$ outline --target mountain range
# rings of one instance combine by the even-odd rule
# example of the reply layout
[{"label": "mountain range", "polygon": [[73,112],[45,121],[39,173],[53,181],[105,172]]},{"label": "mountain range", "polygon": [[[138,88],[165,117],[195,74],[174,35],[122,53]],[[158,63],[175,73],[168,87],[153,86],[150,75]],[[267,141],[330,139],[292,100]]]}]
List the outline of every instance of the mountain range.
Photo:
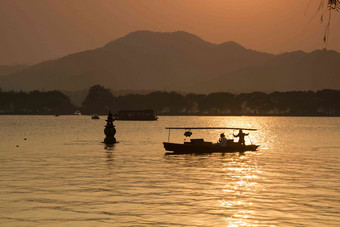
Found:
[{"label": "mountain range", "polygon": [[318,50],[308,53],[301,51],[292,52],[276,55],[248,49],[232,41],[216,44],[207,42],[192,34],[183,31],[168,33],[145,31],[136,31],[115,40],[97,49],[84,51],[53,60],[45,61],[35,65],[25,67],[1,74],[0,66],[0,87],[4,90],[76,90],[85,89],[95,84],[100,84],[114,90],[171,90],[187,92],[213,92],[222,91],[239,92],[262,91],[317,90],[326,88],[333,89],[340,89],[340,53],[329,50]]},{"label": "mountain range", "polygon": [[28,67],[27,65],[10,65],[12,66],[6,65],[0,65],[0,77],[1,77],[12,74],[16,72],[20,71]]}]

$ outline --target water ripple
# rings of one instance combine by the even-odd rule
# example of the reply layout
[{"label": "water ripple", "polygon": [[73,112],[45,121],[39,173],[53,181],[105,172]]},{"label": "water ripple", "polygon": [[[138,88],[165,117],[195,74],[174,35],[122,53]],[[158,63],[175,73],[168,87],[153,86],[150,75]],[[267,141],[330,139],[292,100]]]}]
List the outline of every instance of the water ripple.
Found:
[{"label": "water ripple", "polygon": [[[3,120],[5,129],[0,132],[1,143],[0,176],[0,224],[6,226],[168,226],[335,226],[340,224],[340,152],[339,127],[328,127],[335,123],[340,126],[340,118],[219,117],[160,117],[159,121],[152,124],[145,122],[116,122],[118,144],[109,150],[105,149],[101,142],[104,138],[102,125],[97,125],[86,116],[55,118],[32,116],[0,116]],[[163,127],[188,125],[189,121],[191,125],[206,126],[256,127],[260,130],[252,134],[252,141],[261,145],[259,152],[247,152],[243,155],[235,154],[189,155],[165,156],[161,142],[167,140],[167,134]],[[197,137],[204,136],[207,140],[216,141],[220,130],[203,134],[197,133]],[[17,138],[30,138],[18,150],[15,146]],[[183,141],[181,134],[172,133],[172,140]],[[324,129],[325,134],[318,133]]]}]

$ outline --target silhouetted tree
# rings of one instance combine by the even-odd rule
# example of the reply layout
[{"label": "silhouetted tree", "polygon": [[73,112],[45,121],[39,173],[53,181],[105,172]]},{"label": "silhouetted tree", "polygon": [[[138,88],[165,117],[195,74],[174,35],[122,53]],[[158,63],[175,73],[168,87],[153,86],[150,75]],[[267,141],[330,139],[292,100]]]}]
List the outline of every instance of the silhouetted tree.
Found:
[{"label": "silhouetted tree", "polygon": [[146,99],[147,107],[161,113],[169,113],[176,114],[180,113],[184,111],[185,101],[183,96],[175,92],[169,92],[171,93],[165,92],[153,92],[147,95],[146,94]]},{"label": "silhouetted tree", "polygon": [[319,112],[324,113],[328,115],[339,115],[340,113],[340,91],[338,90],[334,90],[327,89],[319,91],[316,94],[321,101],[321,105],[319,107]]},{"label": "silhouetted tree", "polygon": [[230,93],[222,92],[218,92],[220,93],[212,93],[208,95],[204,98],[204,101],[202,100],[199,105],[200,109],[209,114],[226,114],[230,113],[233,108],[235,104],[234,99],[234,95]]},{"label": "silhouetted tree", "polygon": [[185,112],[188,114],[197,114],[204,111],[202,106],[204,105],[206,99],[206,95],[198,94],[200,95],[194,94],[189,94],[185,96]]},{"label": "silhouetted tree", "polygon": [[81,112],[85,114],[107,114],[110,109],[113,112],[117,112],[119,109],[119,105],[117,100],[112,94],[109,89],[107,89],[102,86],[98,85],[93,85],[89,90],[89,92],[82,104]]},{"label": "silhouetted tree", "polygon": [[121,96],[120,96],[117,98],[119,103],[121,104],[121,109],[128,109],[126,110],[132,109],[130,110],[136,109],[134,110],[146,109],[150,108],[147,104],[145,95],[133,94],[127,94],[129,95]]},{"label": "silhouetted tree", "polygon": [[15,92],[11,91],[9,92],[0,92],[0,112],[4,113],[13,114],[71,114],[75,111],[75,106],[71,103],[70,99],[59,91],[51,91],[47,92],[33,91],[29,93],[22,92]]},{"label": "silhouetted tree", "polygon": [[[340,91],[327,89],[315,92],[311,91],[303,91],[275,92],[268,94],[262,92],[244,93],[237,95],[225,92],[213,93],[208,95],[198,94],[189,94],[185,96],[175,92],[153,92],[145,95],[131,94],[115,98],[109,90],[99,85],[91,87],[81,109],[84,114],[106,114],[110,109],[115,113],[123,109],[139,110],[142,109],[152,109],[158,114],[191,114],[214,115],[268,115],[311,116],[325,115],[330,116],[340,116]],[[69,98],[60,92],[56,91],[43,92],[37,91],[33,91],[28,93],[22,92],[6,92],[0,91],[0,113],[5,114],[73,114],[75,107],[71,103]]]},{"label": "silhouetted tree", "polygon": [[[333,11],[338,12],[340,11],[340,0],[321,0],[319,6],[318,11],[321,12],[320,20],[322,24],[323,23],[325,18],[325,15],[328,14],[328,17],[325,31],[323,40],[324,40],[325,43],[328,39],[330,25]],[[325,9],[326,7],[326,11]]]}]

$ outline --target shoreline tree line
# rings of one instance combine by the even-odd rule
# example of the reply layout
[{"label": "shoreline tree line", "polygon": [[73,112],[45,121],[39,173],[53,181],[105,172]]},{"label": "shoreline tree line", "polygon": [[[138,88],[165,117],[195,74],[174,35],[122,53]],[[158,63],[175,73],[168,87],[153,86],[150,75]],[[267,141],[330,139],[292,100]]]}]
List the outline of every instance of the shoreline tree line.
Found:
[{"label": "shoreline tree line", "polygon": [[132,110],[153,109],[157,115],[209,115],[232,116],[248,115],[249,116],[340,116],[340,90],[333,90],[327,89],[316,91],[302,91],[274,92],[270,93],[258,92],[235,94],[224,92],[219,92],[208,94],[189,94],[183,95],[176,92],[165,92],[159,91],[146,94],[130,94],[115,97],[110,90],[100,85],[94,85],[90,89],[80,108],[72,104],[69,97],[58,91],[50,91],[46,92],[34,91],[26,93],[24,92],[4,92],[0,91],[0,114],[73,114],[77,109],[83,114],[95,114],[106,115],[110,109],[114,114],[123,109]]}]

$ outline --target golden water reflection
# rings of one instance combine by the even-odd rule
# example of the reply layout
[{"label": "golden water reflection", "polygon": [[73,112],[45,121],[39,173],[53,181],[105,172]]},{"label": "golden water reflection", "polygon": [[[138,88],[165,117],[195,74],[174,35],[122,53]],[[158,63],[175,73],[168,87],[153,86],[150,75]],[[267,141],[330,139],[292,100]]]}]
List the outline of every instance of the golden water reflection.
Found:
[{"label": "golden water reflection", "polygon": [[[0,219],[7,220],[7,226],[81,226],[85,224],[89,226],[241,226],[338,226],[340,222],[339,214],[340,182],[339,153],[340,143],[338,138],[340,118],[316,118],[218,117],[161,117],[159,122],[117,122],[119,144],[111,150],[106,150],[101,143],[103,122],[93,121],[86,116],[78,117],[0,116],[2,120],[1,163],[0,167],[1,179],[0,198],[4,206],[0,207]],[[161,134],[166,126],[179,126],[188,125],[201,126],[223,126],[223,121],[229,126],[251,126],[260,130],[251,134],[253,142],[261,145],[257,152],[247,152],[243,155],[235,154],[227,154],[164,156],[164,150],[160,141],[167,141],[167,133]],[[193,135],[197,138],[204,138],[210,141],[216,141],[220,132],[202,132]],[[171,134],[171,140],[179,142],[183,141],[183,132]],[[14,139],[28,136],[28,140],[18,149]],[[53,128],[50,135],[45,133],[47,127]],[[83,135],[76,134],[83,131]]]},{"label": "golden water reflection", "polygon": [[240,156],[232,160],[228,159],[223,160],[223,165],[222,170],[224,175],[222,185],[223,183],[222,192],[223,199],[219,201],[220,210],[226,215],[226,222],[227,226],[258,226],[257,221],[253,218],[256,214],[254,207],[253,197],[262,189],[259,180],[261,172],[258,168],[255,156]]}]

